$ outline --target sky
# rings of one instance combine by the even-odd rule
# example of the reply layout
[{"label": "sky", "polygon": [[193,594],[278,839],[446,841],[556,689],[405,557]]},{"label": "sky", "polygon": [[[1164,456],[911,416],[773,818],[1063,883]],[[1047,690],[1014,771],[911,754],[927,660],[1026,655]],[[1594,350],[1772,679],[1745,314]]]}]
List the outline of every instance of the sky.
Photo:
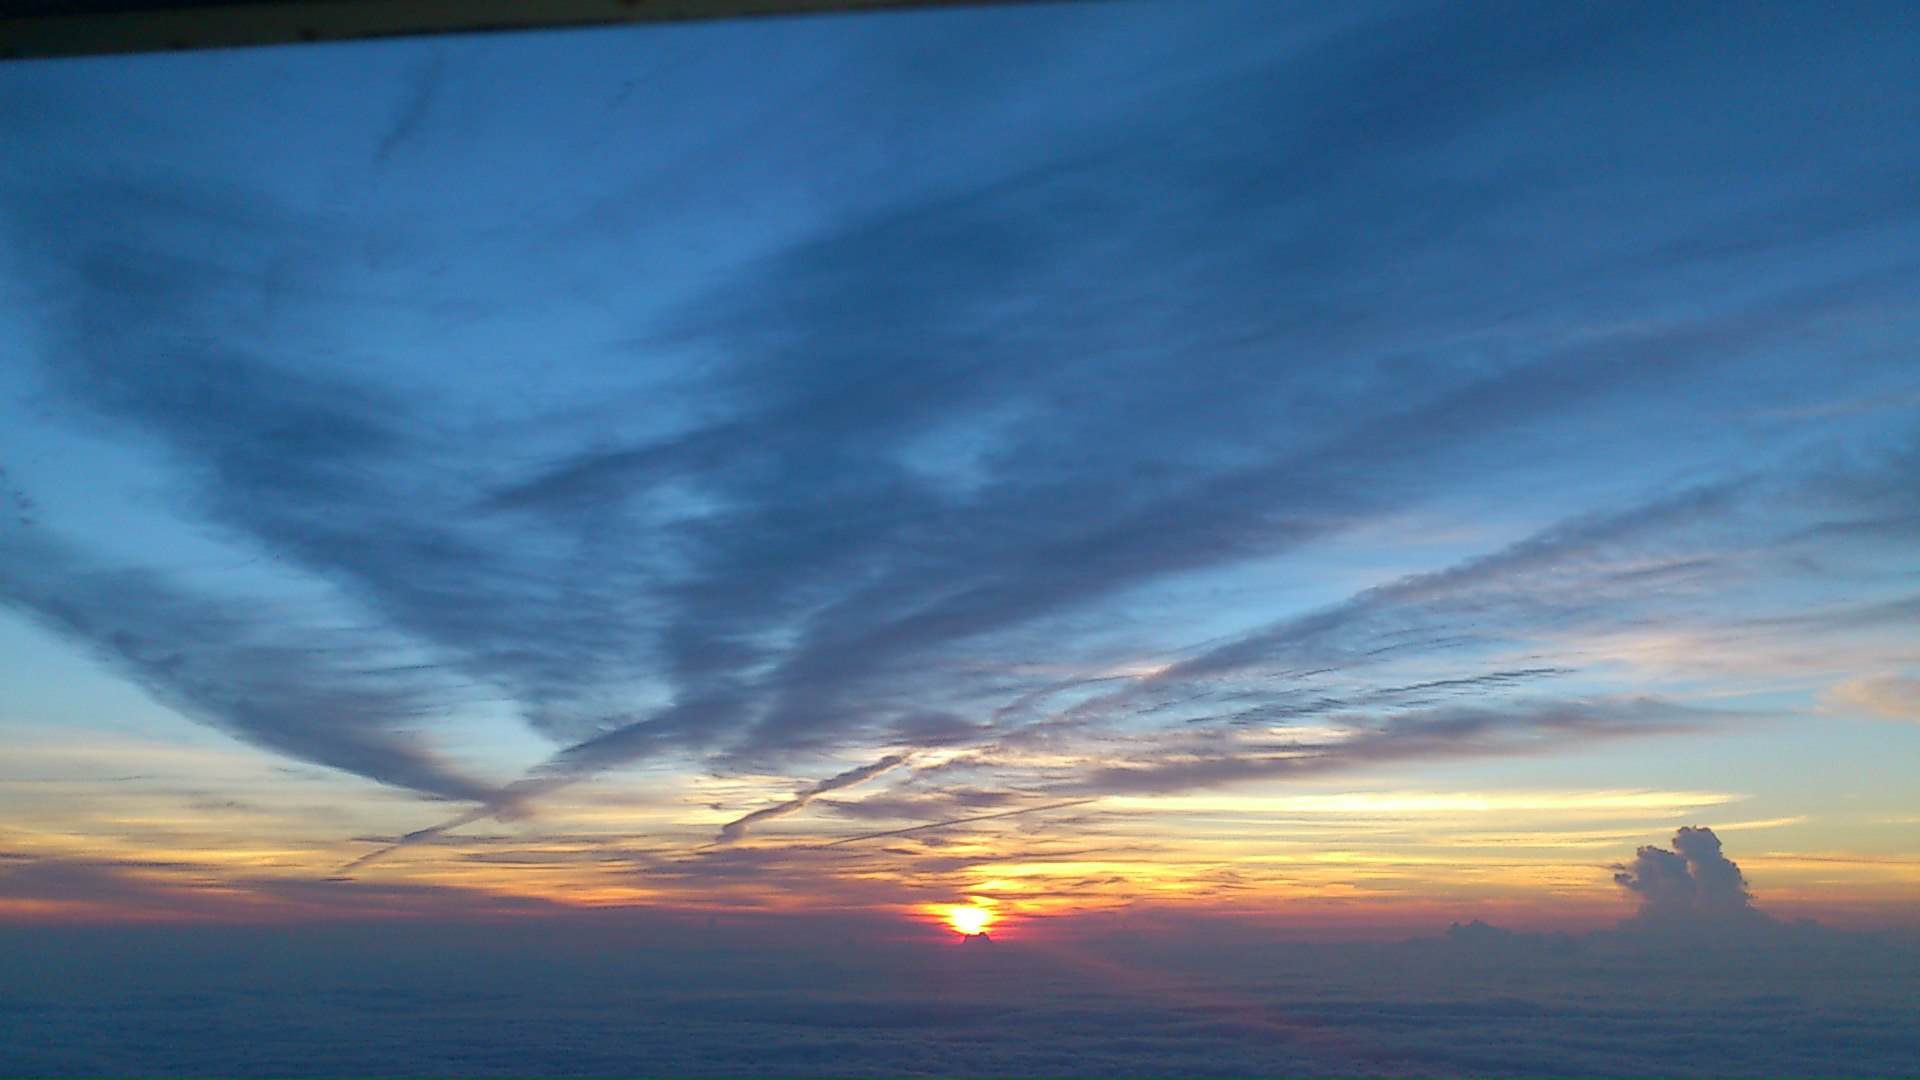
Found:
[{"label": "sky", "polygon": [[33,926],[412,918],[852,919],[850,935],[937,935],[950,907],[981,908],[1000,943],[1221,918],[1282,935],[1388,938],[1478,920],[1532,932],[1656,924],[1671,910],[1912,932],[1920,901],[1920,177],[1920,10],[1910,5],[1072,3],[11,63],[0,68],[0,922]]}]

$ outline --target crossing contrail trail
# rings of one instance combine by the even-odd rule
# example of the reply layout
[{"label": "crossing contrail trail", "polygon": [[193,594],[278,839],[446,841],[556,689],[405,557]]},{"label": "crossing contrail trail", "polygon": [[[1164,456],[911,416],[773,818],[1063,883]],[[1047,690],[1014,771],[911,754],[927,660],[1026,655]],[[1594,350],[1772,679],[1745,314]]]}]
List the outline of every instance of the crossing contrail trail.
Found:
[{"label": "crossing contrail trail", "polygon": [[861,841],[922,832],[976,822],[1059,809],[1096,802],[1098,798],[1084,798],[1024,808],[971,816],[898,829],[875,832],[840,839],[813,846],[819,848],[833,847]]}]

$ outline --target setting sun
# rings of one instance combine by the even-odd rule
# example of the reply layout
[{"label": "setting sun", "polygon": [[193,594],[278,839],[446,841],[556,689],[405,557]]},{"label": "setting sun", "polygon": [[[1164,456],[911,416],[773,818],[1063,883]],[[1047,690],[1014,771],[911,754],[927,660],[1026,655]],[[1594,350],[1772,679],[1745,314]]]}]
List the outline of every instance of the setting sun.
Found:
[{"label": "setting sun", "polygon": [[951,928],[962,935],[970,936],[983,933],[992,925],[996,917],[993,912],[983,907],[968,905],[960,905],[947,908],[946,921]]}]

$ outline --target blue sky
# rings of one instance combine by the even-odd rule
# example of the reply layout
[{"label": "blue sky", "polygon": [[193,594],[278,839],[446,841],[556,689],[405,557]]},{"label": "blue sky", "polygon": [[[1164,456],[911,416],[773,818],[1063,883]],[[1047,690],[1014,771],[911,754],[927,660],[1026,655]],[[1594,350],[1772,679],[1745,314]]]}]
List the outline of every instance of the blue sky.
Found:
[{"label": "blue sky", "polygon": [[[1912,8],[1072,4],[12,64],[0,70],[0,483],[0,733],[17,761],[8,850],[194,889],[242,881],[214,852],[248,849],[244,886],[336,874],[581,902],[783,904],[908,906],[969,897],[1012,910],[1364,896],[1393,903],[1629,904],[1599,865],[1692,820],[1739,832],[1798,910],[1909,911],[1920,877],[1909,773],[1919,741],[1920,110]],[[1494,873],[1488,857],[1519,836],[1526,856]],[[833,840],[861,852],[852,864],[806,855]]]}]

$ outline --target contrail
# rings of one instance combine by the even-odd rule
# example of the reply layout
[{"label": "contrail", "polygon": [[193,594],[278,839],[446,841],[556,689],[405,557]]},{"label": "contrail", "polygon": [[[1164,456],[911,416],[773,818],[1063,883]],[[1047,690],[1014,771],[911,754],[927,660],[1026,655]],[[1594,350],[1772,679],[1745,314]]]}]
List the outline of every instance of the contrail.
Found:
[{"label": "contrail", "polygon": [[492,815],[497,811],[492,805],[482,805],[442,823],[404,834],[396,842],[361,855],[338,869],[334,874],[334,878],[343,878],[360,868],[414,843],[429,839],[456,828]]},{"label": "contrail", "polygon": [[342,879],[355,871],[400,849],[438,836],[454,829],[491,817],[518,812],[527,799],[574,782],[581,778],[550,775],[530,775],[505,786],[492,799],[443,822],[404,834],[392,843],[359,856],[336,871],[333,877]]},{"label": "contrail", "polygon": [[1059,809],[1096,802],[1098,797],[1065,801],[1037,806],[965,817],[904,828],[870,833],[844,838],[812,846],[816,848],[825,848],[862,841],[944,828],[969,823]]},{"label": "contrail", "polygon": [[730,844],[742,838],[751,824],[799,812],[820,795],[856,785],[892,769],[906,762],[911,755],[904,753],[887,756],[871,764],[847,771],[820,782],[786,802],[754,811],[723,825],[715,841],[717,845]]},{"label": "contrail", "polygon": [[[437,824],[402,835],[394,842],[361,855],[338,869],[333,876],[340,879],[405,847],[428,840],[468,824],[518,809],[528,799],[588,778],[590,772],[556,772],[557,765],[565,760],[565,755],[576,748],[571,747],[553,756],[540,771],[505,786],[494,799]],[[826,779],[787,802],[752,812],[723,826],[715,845],[729,844],[740,838],[753,823],[797,812],[821,795],[860,783],[907,762],[912,754],[902,752]]]}]

